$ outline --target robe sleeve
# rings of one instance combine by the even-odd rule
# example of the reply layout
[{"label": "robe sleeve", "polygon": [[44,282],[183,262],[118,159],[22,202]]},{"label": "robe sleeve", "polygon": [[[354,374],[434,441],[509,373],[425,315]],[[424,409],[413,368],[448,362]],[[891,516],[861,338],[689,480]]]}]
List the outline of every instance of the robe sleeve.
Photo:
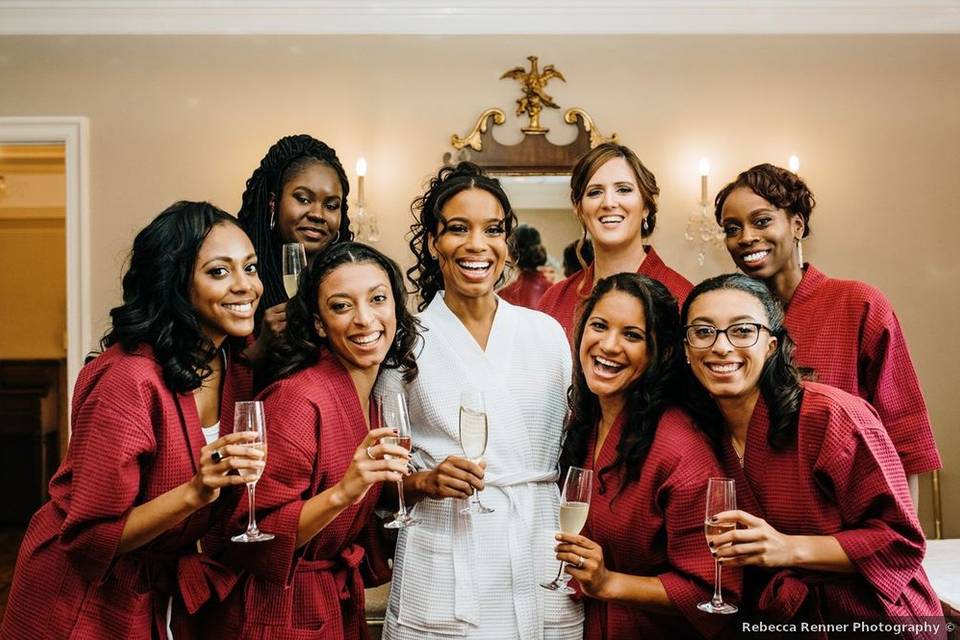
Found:
[{"label": "robe sleeve", "polygon": [[887,601],[896,602],[920,568],[925,548],[924,536],[914,512],[905,476],[896,451],[885,430],[868,406],[859,415],[847,413],[830,416],[831,421],[860,423],[838,429],[829,429],[814,470],[819,482],[833,492],[845,527],[834,535],[857,570]]},{"label": "robe sleeve", "polygon": [[[723,616],[711,615],[697,609],[697,603],[709,601],[713,594],[714,560],[709,551],[704,532],[704,520],[707,479],[711,475],[719,475],[719,471],[710,472],[710,467],[701,465],[703,470],[702,478],[690,479],[671,490],[666,500],[665,520],[666,528],[666,552],[670,569],[658,575],[671,601],[685,619],[695,626],[698,632],[706,637],[713,637],[720,633],[729,621]],[[741,590],[741,570],[733,567],[725,567],[722,576],[723,596],[733,602],[739,602]],[[685,471],[697,463],[691,460]]]},{"label": "robe sleeve", "polygon": [[906,474],[911,475],[930,471],[943,467],[934,439],[925,402],[900,324],[890,304],[883,295],[877,292],[869,300],[862,331],[860,358],[861,379],[867,399],[877,410],[884,426],[900,455]]},{"label": "robe sleeve", "polygon": [[[320,415],[316,407],[297,393],[289,391],[282,383],[264,391],[260,398],[264,403],[264,411],[267,421],[267,462],[263,474],[257,484],[255,494],[258,529],[276,536],[273,540],[251,544],[233,544],[244,549],[232,549],[231,558],[261,578],[280,584],[291,584],[295,568],[301,556],[296,544],[300,515],[304,502],[312,496],[314,469],[319,453],[318,435],[320,426]],[[246,499],[241,499],[232,521],[238,533],[246,526],[248,510]]]},{"label": "robe sleeve", "polygon": [[61,542],[76,567],[92,582],[102,581],[115,557],[127,518],[135,505],[141,488],[141,466],[147,463],[156,446],[149,403],[143,396],[141,377],[123,372],[115,364],[116,370],[97,381],[98,387],[77,412],[74,422],[69,454],[72,468],[70,505],[61,529]]}]

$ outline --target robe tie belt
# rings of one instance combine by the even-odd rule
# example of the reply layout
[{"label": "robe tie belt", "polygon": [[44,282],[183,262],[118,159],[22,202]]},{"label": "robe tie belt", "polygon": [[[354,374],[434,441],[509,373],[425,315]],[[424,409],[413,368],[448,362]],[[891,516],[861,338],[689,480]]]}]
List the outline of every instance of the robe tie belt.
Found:
[{"label": "robe tie belt", "polygon": [[[821,603],[822,599],[821,586],[834,581],[831,577],[815,573],[801,573],[791,569],[783,569],[774,573],[764,588],[758,601],[758,611],[778,621],[789,621],[799,616],[809,622],[821,623]],[[816,638],[827,638],[826,634],[821,632]],[[812,613],[817,619],[808,619]]]},{"label": "robe tie belt", "polygon": [[[555,469],[538,472],[522,471],[499,475],[489,475],[485,482],[486,486],[499,488],[509,501],[509,513],[506,519],[507,552],[515,591],[525,596],[516,599],[516,612],[520,640],[540,640],[543,632],[542,608],[535,604],[542,595],[535,579],[536,571],[529,542],[533,539],[532,525],[535,498],[532,485],[542,483],[556,483],[560,473]],[[453,545],[452,553],[455,582],[455,618],[475,626],[480,624],[479,597],[476,578],[480,561],[477,551],[472,517],[461,517],[457,513],[454,517],[454,532],[461,543]]]},{"label": "robe tie belt", "polygon": [[237,574],[229,568],[207,555],[194,552],[186,553],[177,557],[175,567],[171,567],[171,554],[166,554],[142,550],[135,553],[142,562],[150,590],[163,594],[170,594],[177,589],[188,613],[194,614],[207,602],[215,596],[222,602],[229,594],[236,584],[238,579]]},{"label": "robe tie belt", "polygon": [[295,572],[301,573],[328,572],[332,574],[341,602],[352,600],[363,602],[360,597],[363,581],[359,568],[365,556],[364,548],[357,544],[349,544],[341,549],[338,555],[328,559],[301,559],[297,564]]}]

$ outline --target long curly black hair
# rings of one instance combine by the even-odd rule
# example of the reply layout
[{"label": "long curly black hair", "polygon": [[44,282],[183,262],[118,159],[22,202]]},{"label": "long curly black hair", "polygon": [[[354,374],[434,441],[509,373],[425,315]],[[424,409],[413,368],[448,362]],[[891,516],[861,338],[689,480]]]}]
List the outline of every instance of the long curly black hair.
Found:
[{"label": "long curly black hair", "polygon": [[454,167],[444,166],[430,181],[425,193],[414,200],[411,206],[414,222],[411,227],[409,245],[416,259],[416,264],[407,270],[407,275],[420,297],[418,311],[424,310],[443,287],[443,278],[439,261],[430,254],[429,245],[431,237],[437,237],[446,232],[446,224],[441,215],[444,206],[456,195],[466,190],[475,188],[484,190],[496,198],[504,213],[504,232],[508,239],[518,221],[508,198],[498,180],[486,175],[478,165],[464,161]]},{"label": "long curly black hair", "polygon": [[307,134],[284,136],[270,148],[258,167],[247,181],[240,209],[237,216],[242,227],[251,238],[259,260],[260,276],[264,285],[264,293],[258,310],[257,325],[266,309],[286,301],[287,297],[282,284],[282,265],[281,248],[284,241],[280,235],[278,224],[271,224],[271,198],[276,200],[275,207],[279,216],[279,201],[285,184],[312,164],[318,162],[332,168],[337,174],[342,191],[341,208],[341,220],[337,242],[345,242],[353,239],[348,213],[349,182],[345,171],[334,149]]},{"label": "long curly black hair", "polygon": [[[700,296],[711,291],[724,290],[741,291],[757,299],[763,307],[771,335],[777,338],[777,350],[764,362],[758,384],[761,394],[768,408],[771,425],[768,434],[768,443],[774,450],[783,450],[796,440],[800,407],[803,395],[801,375],[793,361],[795,346],[785,327],[783,307],[764,283],[743,274],[733,273],[710,278],[698,284],[687,297],[681,312],[682,324],[686,326],[691,306]],[[689,366],[685,368],[683,403],[695,422],[709,437],[719,453],[726,431],[726,424],[715,401],[696,378]]]},{"label": "long curly black hair", "polygon": [[579,346],[594,308],[605,295],[614,291],[623,292],[637,299],[644,309],[648,365],[641,375],[623,391],[626,399],[621,439],[617,444],[617,456],[613,463],[601,469],[597,475],[602,487],[604,475],[613,472],[622,474],[619,491],[639,478],[644,459],[652,443],[661,414],[674,400],[672,393],[680,370],[680,326],[676,300],[661,282],[635,273],[619,273],[600,280],[585,303],[576,327],[574,343],[578,352],[574,359],[573,382],[568,392],[568,414],[565,430],[565,438],[560,457],[560,467],[564,473],[568,467],[582,465],[588,454],[588,442],[601,418],[599,401],[587,385],[579,355]]},{"label": "long curly black hair", "polygon": [[[128,354],[144,343],[152,346],[155,357],[162,367],[164,381],[171,390],[182,393],[197,389],[212,371],[208,363],[216,354],[216,346],[203,332],[196,312],[189,299],[189,289],[197,256],[205,239],[213,227],[220,224],[238,224],[234,217],[207,202],[179,201],[163,211],[136,236],[129,258],[129,267],[122,280],[123,303],[110,311],[112,325],[101,341],[102,350],[118,343]],[[242,339],[235,339],[234,343],[242,343]]]},{"label": "long curly black hair", "polygon": [[407,307],[407,296],[401,271],[395,262],[374,248],[361,243],[344,242],[327,249],[315,259],[310,268],[301,272],[297,294],[288,301],[286,312],[287,326],[282,338],[271,346],[264,364],[264,373],[271,382],[284,377],[317,363],[321,346],[329,348],[328,341],[317,333],[314,316],[318,313],[318,296],[320,284],[330,274],[341,265],[372,263],[380,267],[388,277],[395,306],[397,332],[381,367],[401,369],[405,383],[417,378],[418,370],[415,352],[419,338],[419,323]]}]

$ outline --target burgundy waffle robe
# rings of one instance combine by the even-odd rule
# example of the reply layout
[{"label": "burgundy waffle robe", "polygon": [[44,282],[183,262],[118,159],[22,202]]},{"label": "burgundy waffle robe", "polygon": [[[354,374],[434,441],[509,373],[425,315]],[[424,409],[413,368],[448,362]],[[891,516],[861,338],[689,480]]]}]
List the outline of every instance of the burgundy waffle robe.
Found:
[{"label": "burgundy waffle robe", "polygon": [[925,538],[914,511],[904,473],[895,449],[874,410],[864,400],[827,385],[809,382],[804,385],[796,443],[779,452],[766,442],[770,424],[767,406],[760,397],[749,424],[742,469],[728,437],[724,441],[723,462],[729,476],[736,479],[738,508],[762,518],[782,534],[832,536],[837,539],[857,571],[853,575],[788,568],[780,570],[745,568],[745,603],[767,620],[801,619],[816,622],[891,619],[904,623],[941,615],[940,605],[921,566],[925,548]]},{"label": "burgundy waffle robe", "polygon": [[786,307],[785,323],[790,336],[797,344],[794,360],[798,366],[812,369],[817,382],[831,385],[863,398],[874,406],[898,453],[907,476],[928,472],[942,467],[933,435],[925,403],[899,322],[889,302],[880,291],[862,282],[830,278],[808,264],[800,284]]},{"label": "burgundy waffle robe", "polygon": [[498,292],[499,296],[512,304],[536,310],[540,299],[547,290],[552,286],[552,282],[542,273],[536,269],[531,271],[520,271],[517,278]]},{"label": "burgundy waffle robe", "polygon": [[[295,544],[300,515],[304,502],[339,482],[350,464],[355,450],[367,434],[367,427],[355,386],[345,368],[325,349],[317,363],[269,386],[260,395],[266,416],[268,453],[266,470],[255,488],[258,528],[277,537],[272,541],[253,543],[229,543],[228,557],[250,571],[225,604],[218,627],[209,631],[211,637],[231,638],[282,638],[338,640],[368,638],[364,612],[364,584],[361,569],[383,583],[390,575],[378,554],[367,554],[373,543],[375,528],[384,525],[372,516],[381,485],[373,485],[360,503],[347,508],[299,550]],[[233,521],[239,533],[247,523],[247,507],[243,500]]]},{"label": "burgundy waffle robe", "polygon": [[[76,639],[81,640],[166,638],[165,619],[170,594],[174,600],[171,628],[176,638],[198,637],[194,613],[209,599],[225,598],[237,577],[210,557],[222,537],[207,535],[200,546],[197,542],[224,517],[231,493],[221,492],[220,498],[145,545],[119,556],[116,552],[129,511],[190,480],[198,472],[200,451],[205,442],[192,393],[173,393],[164,382],[151,348],[145,346],[130,355],[114,345],[81,370],[74,390],[72,436],[68,454],[50,484],[50,500],[33,516],[20,549],[14,580],[0,635],[4,640]],[[224,378],[221,405],[221,436],[232,431],[234,401],[251,399],[251,375],[239,357],[231,357]]]},{"label": "burgundy waffle robe", "polygon": [[[697,610],[697,603],[710,600],[713,592],[714,562],[706,542],[704,527],[707,478],[723,475],[710,443],[682,410],[673,408],[667,410],[660,419],[654,439],[642,464],[639,478],[620,489],[623,470],[595,478],[585,535],[603,548],[606,569],[632,575],[658,577],[679,614],[670,616],[647,612],[635,607],[585,598],[585,640],[618,640],[624,638],[695,638],[716,636],[730,620],[724,616],[714,616]],[[621,414],[605,439],[598,458],[594,463],[596,430],[589,442],[586,466],[596,472],[614,462],[621,437],[624,418]],[[723,576],[724,595],[733,602],[739,602],[740,571],[727,569]]]},{"label": "burgundy waffle robe", "polygon": [[[594,277],[594,262],[582,270],[555,284],[544,293],[538,305],[538,309],[556,319],[564,329],[572,345],[576,321],[576,316],[582,302],[591,294]],[[645,258],[638,269],[637,273],[657,280],[663,284],[678,301],[678,305],[682,305],[693,286],[686,278],[664,264],[652,246],[647,246]]]}]

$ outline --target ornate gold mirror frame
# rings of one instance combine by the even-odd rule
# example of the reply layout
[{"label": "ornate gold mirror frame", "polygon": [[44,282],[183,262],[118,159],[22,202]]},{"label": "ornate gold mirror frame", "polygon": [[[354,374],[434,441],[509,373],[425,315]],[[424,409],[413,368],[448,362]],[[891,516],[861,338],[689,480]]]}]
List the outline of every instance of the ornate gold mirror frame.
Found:
[{"label": "ornate gold mirror frame", "polygon": [[539,71],[537,56],[528,56],[531,68],[516,67],[504,73],[500,79],[515,79],[520,82],[523,95],[517,101],[516,116],[526,114],[529,119],[528,125],[521,128],[524,138],[519,144],[503,145],[493,137],[493,127],[506,123],[506,113],[500,108],[487,108],[480,116],[467,136],[452,135],[451,143],[455,150],[444,155],[444,165],[468,159],[491,173],[514,175],[567,175],[578,159],[590,149],[606,141],[617,141],[617,135],[603,136],[590,116],[583,108],[573,107],[564,112],[564,121],[578,128],[577,136],[570,144],[556,145],[547,140],[546,134],[550,130],[540,125],[540,115],[544,108],[560,108],[545,91],[546,83],[555,78],[565,82],[564,77],[550,64]]}]

